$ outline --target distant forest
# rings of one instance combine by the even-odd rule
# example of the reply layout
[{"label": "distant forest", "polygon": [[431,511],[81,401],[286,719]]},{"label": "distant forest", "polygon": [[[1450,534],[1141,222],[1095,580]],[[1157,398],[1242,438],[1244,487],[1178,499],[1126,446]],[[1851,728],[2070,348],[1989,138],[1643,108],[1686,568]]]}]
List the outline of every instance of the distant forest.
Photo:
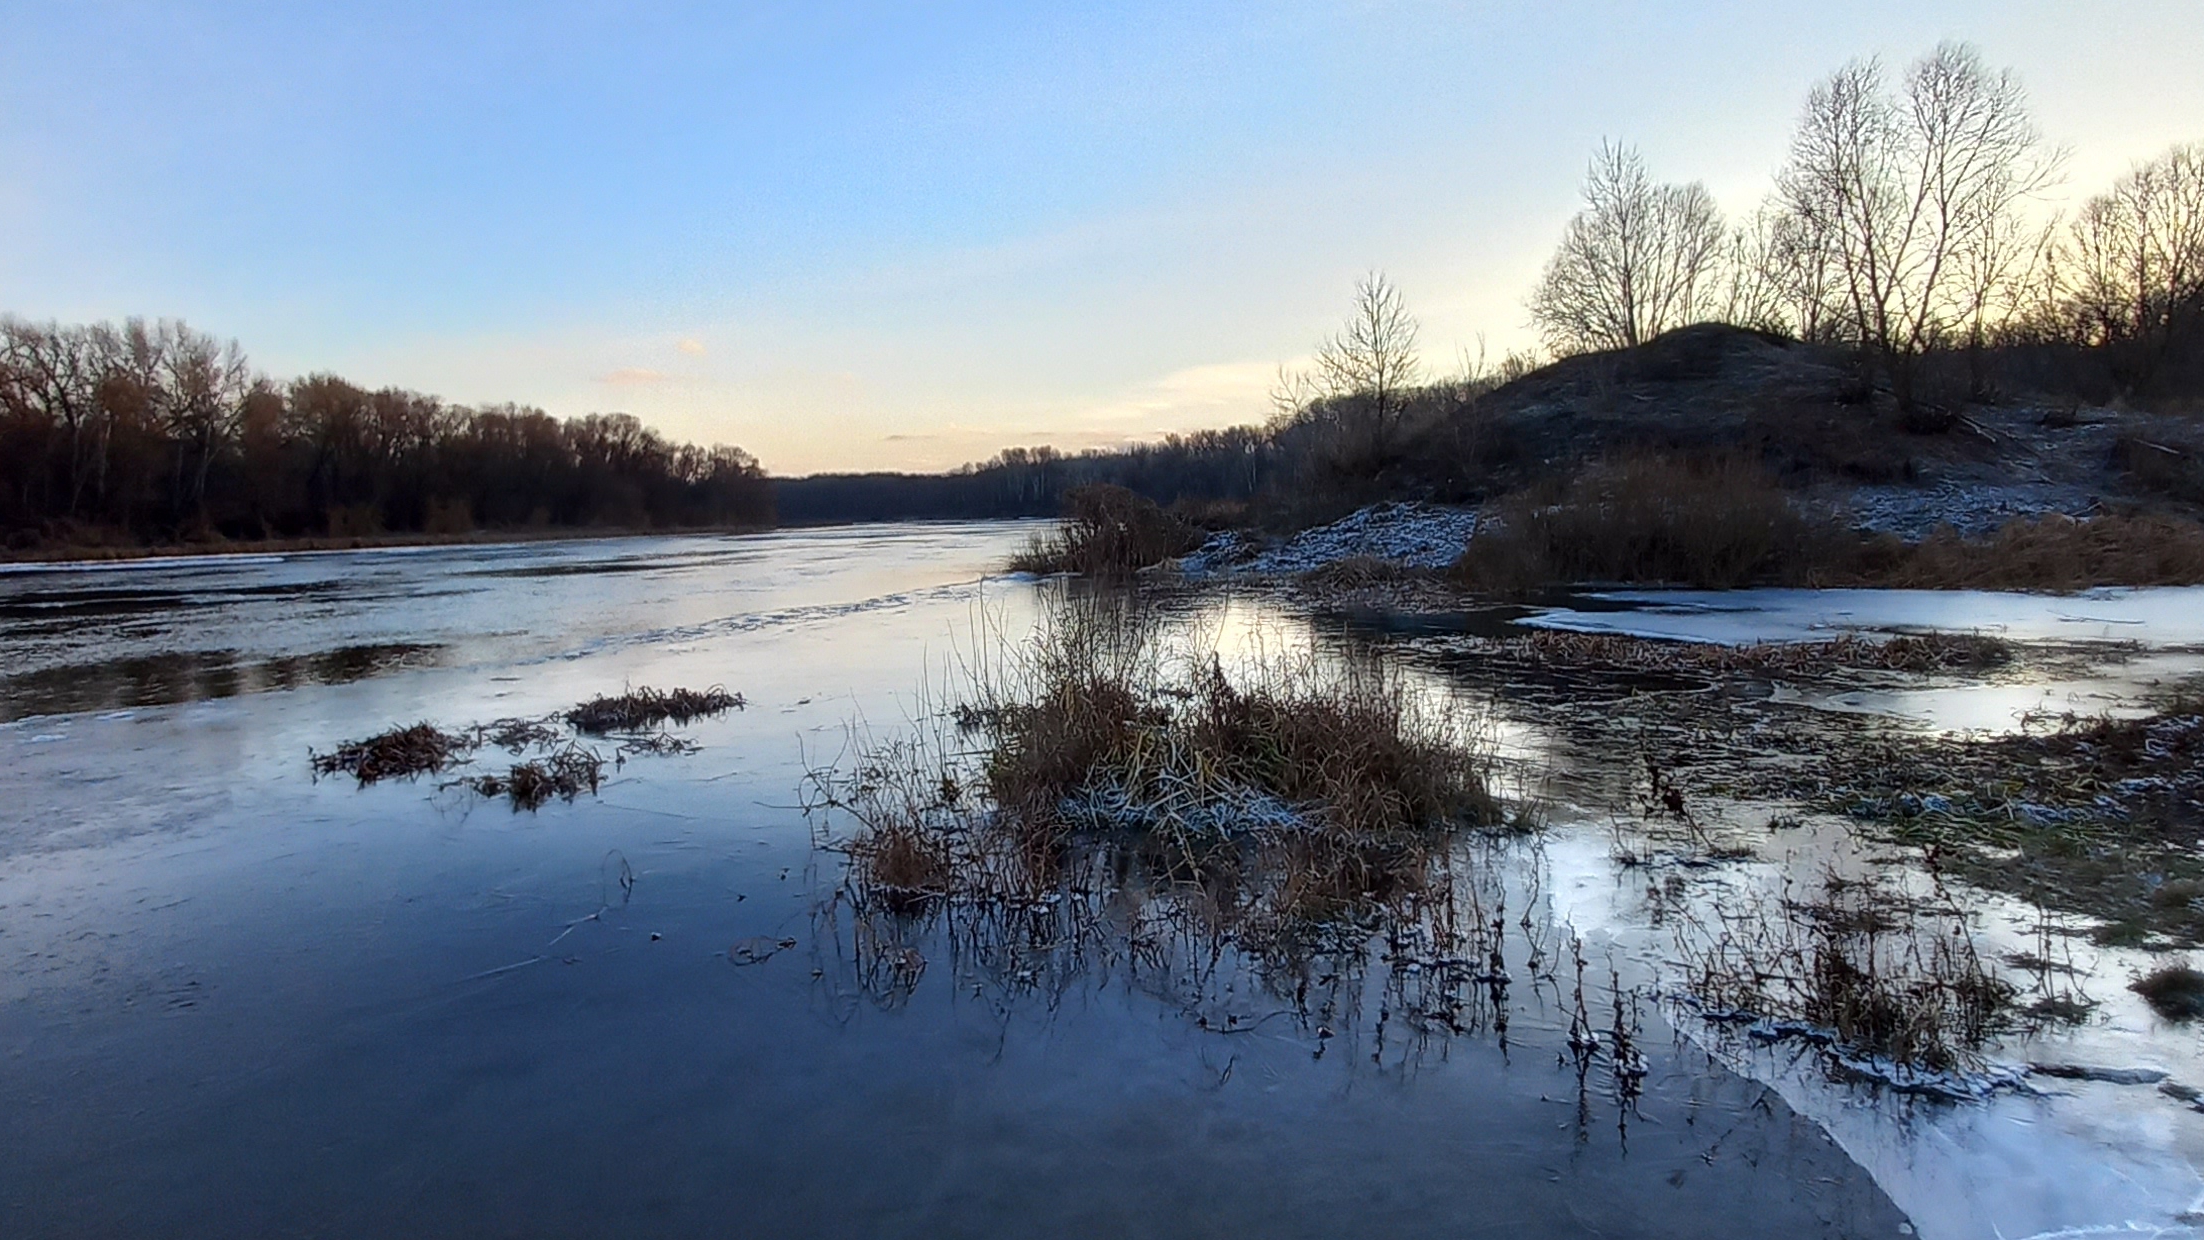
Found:
[{"label": "distant forest", "polygon": [[173,322],[69,326],[0,319],[0,537],[10,549],[212,540],[464,533],[479,528],[771,525],[772,490],[754,458],[738,448],[673,444],[624,413],[560,419],[520,406],[465,407],[399,388],[368,390],[328,374],[278,384],[254,373],[240,348]]},{"label": "distant forest", "polygon": [[1168,436],[1158,443],[1067,455],[1049,447],[1007,449],[987,461],[940,474],[878,472],[827,474],[773,480],[777,512],[784,525],[915,519],[984,519],[1058,515],[1067,491],[1088,483],[1113,483],[1182,509],[1239,508],[1267,492],[1288,457],[1279,437],[1269,429],[1249,426]]}]

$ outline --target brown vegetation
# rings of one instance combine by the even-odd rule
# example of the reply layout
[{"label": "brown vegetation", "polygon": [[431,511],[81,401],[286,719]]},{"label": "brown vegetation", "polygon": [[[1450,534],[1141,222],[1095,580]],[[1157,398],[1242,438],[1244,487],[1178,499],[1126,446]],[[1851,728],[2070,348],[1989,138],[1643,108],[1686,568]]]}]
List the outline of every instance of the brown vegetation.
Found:
[{"label": "brown vegetation", "polygon": [[679,688],[667,692],[647,687],[627,690],[620,694],[594,697],[567,712],[563,718],[579,732],[598,736],[616,733],[637,733],[670,721],[678,725],[743,707],[743,697],[716,686],[702,691]]},{"label": "brown vegetation", "polygon": [[465,760],[476,744],[468,735],[441,730],[424,721],[408,727],[396,728],[360,741],[345,743],[328,754],[311,754],[311,764],[317,776],[343,773],[353,775],[362,787],[390,778],[410,778],[437,772]]},{"label": "brown vegetation", "polygon": [[2009,521],[1988,539],[1968,540],[1945,527],[1915,545],[1885,537],[1857,543],[1834,562],[1808,569],[1816,584],[1915,588],[2068,591],[2100,586],[2188,585],[2204,582],[2204,524],[2178,516],[2108,514],[2083,520],[2054,515]]},{"label": "brown vegetation", "polygon": [[1724,588],[1797,578],[1829,556],[1823,545],[1831,533],[1804,518],[1762,467],[1730,457],[1699,458],[1641,455],[1595,464],[1563,482],[1532,487],[1499,504],[1455,567],[1456,577],[1475,588],[1517,593],[1554,584],[1648,582]]},{"label": "brown vegetation", "polygon": [[1333,666],[1310,656],[1272,656],[1229,671],[1216,656],[1167,651],[1140,613],[1093,600],[1068,600],[1010,665],[970,676],[947,733],[866,746],[851,769],[817,776],[826,803],[856,817],[852,875],[862,897],[905,908],[940,896],[963,901],[1028,900],[1063,883],[1077,856],[1101,850],[1166,881],[1200,886],[1250,934],[1276,936],[1411,896],[1423,888],[1453,829],[1499,822],[1498,804],[1485,785],[1488,763],[1454,724],[1421,705],[1397,674],[1375,665]]},{"label": "brown vegetation", "polygon": [[2174,964],[2155,970],[2134,982],[2130,988],[2143,997],[2159,1015],[2171,1020],[2187,1021],[2204,1015],[2204,973],[2186,964]]},{"label": "brown vegetation", "polygon": [[[1766,1037],[1797,1037],[1824,1044],[1838,1053],[1842,1067],[1873,1070],[1876,1061],[1943,1074],[1978,1066],[1981,1047],[2013,1021],[2019,990],[1992,970],[1976,951],[1966,919],[1946,897],[1913,898],[1875,882],[1845,879],[1832,874],[1810,895],[1717,909],[1714,924],[1688,923],[1678,933],[1689,999],[1710,1020],[1755,1020]],[[1908,1076],[1897,1076],[1892,1084],[1920,1083]]]},{"label": "brown vegetation", "polygon": [[1143,496],[1117,485],[1095,484],[1072,489],[1065,498],[1066,510],[1061,528],[1047,535],[1036,536],[1008,565],[1011,570],[1044,574],[1069,573],[1102,578],[1121,578],[1194,549],[1202,540],[1198,530]]},{"label": "brown vegetation", "polygon": [[2204,583],[2204,524],[2173,515],[2109,513],[2084,520],[2055,515],[2012,519],[1987,539],[1967,539],[1944,526],[1917,543],[1847,529],[1835,516],[1809,517],[1762,467],[1730,457],[1632,455],[1591,465],[1567,480],[1532,486],[1497,504],[1452,571],[1456,580],[1477,590],[1518,595],[1557,585],[1632,583],[1716,588],[1773,585],[2068,591],[2103,585],[2147,586]]},{"label": "brown vegetation", "polygon": [[488,773],[452,781],[487,797],[507,796],[515,809],[534,810],[554,798],[570,801],[601,786],[605,760],[597,751],[575,742],[566,729],[586,735],[618,734],[622,740],[615,757],[621,762],[630,753],[662,755],[695,752],[695,743],[665,733],[646,730],[668,722],[682,723],[742,706],[741,697],[716,687],[704,691],[643,689],[593,698],[562,714],[540,718],[512,717],[449,732],[424,722],[344,744],[328,754],[309,754],[316,775],[352,774],[363,787],[383,779],[434,773],[469,762],[476,751],[490,745],[518,756],[534,751],[540,755],[514,764],[503,774]]},{"label": "brown vegetation", "polygon": [[506,796],[516,811],[524,809],[534,811],[555,797],[570,802],[586,791],[594,794],[601,784],[604,760],[591,750],[572,743],[547,757],[514,764],[505,775],[486,774],[467,781],[467,785],[484,797]]},{"label": "brown vegetation", "polygon": [[1739,645],[1654,639],[1615,634],[1538,630],[1524,637],[1491,641],[1483,649],[1493,655],[1544,666],[1641,672],[1648,671],[1705,674],[1815,675],[1842,669],[1880,670],[1913,673],[1979,671],[2003,665],[2013,657],[2010,645],[2000,639],[1976,634],[1929,633],[1881,638],[1853,633],[1821,642],[1768,642]]},{"label": "brown vegetation", "polygon": [[1821,747],[1816,803],[1871,825],[1887,838],[1934,848],[1953,875],[2098,920],[2097,937],[2114,942],[2204,942],[2204,865],[2193,846],[2204,821],[2196,806],[2204,794],[2204,716],[2192,700],[2169,703],[2161,712],[2140,718],[2046,718],[2022,733],[1997,737],[1868,735]]}]

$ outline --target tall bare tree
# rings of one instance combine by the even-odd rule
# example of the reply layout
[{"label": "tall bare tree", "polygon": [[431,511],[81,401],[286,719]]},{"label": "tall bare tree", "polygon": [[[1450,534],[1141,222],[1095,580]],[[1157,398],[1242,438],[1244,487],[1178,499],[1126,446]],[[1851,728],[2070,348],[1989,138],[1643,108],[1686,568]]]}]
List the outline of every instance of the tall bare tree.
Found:
[{"label": "tall bare tree", "polygon": [[164,323],[159,330],[167,346],[161,351],[163,388],[168,396],[164,413],[168,431],[176,445],[177,494],[180,501],[195,511],[204,512],[207,475],[218,452],[236,438],[254,378],[237,341],[222,342],[179,323]]},{"label": "tall bare tree", "polygon": [[59,428],[63,437],[64,515],[77,517],[96,471],[101,445],[99,390],[103,361],[98,334],[83,327],[35,324],[9,318],[0,321],[0,404],[26,416],[42,419]]},{"label": "tall bare tree", "polygon": [[1408,394],[1420,380],[1421,364],[1417,349],[1419,325],[1409,313],[1397,288],[1381,273],[1372,272],[1356,284],[1353,308],[1342,329],[1317,347],[1315,381],[1318,388],[1333,405],[1352,406],[1357,420],[1365,424],[1372,446],[1381,456],[1393,447]]},{"label": "tall bare tree", "polygon": [[1872,58],[1847,65],[1812,91],[1777,186],[1786,208],[1824,241],[1839,277],[1849,331],[1886,373],[1902,410],[1924,429],[1941,418],[1917,398],[1918,360],[1925,351],[1981,324],[1990,298],[2033,237],[2016,222],[2025,202],[2056,181],[2064,156],[2047,148],[2029,115],[2021,83],[2010,70],[1990,71],[1972,46],[1947,42],[1910,67],[1897,94],[1888,91],[1880,63]]},{"label": "tall bare tree", "polygon": [[1637,152],[1627,145],[1604,143],[1591,162],[1583,191],[1585,206],[1569,223],[1531,298],[1530,312],[1549,349],[1559,354],[1637,345],[1668,329],[1710,317],[1720,303],[1718,272],[1725,236],[1721,214],[1703,184],[1654,184]]},{"label": "tall bare tree", "polygon": [[1764,203],[1732,232],[1724,262],[1727,281],[1721,318],[1733,324],[1787,335],[1803,340],[1826,340],[1837,310],[1834,299],[1839,282],[1829,249],[1813,223],[1788,210],[1778,199]]},{"label": "tall bare tree", "polygon": [[2123,175],[2109,190],[2086,203],[2070,226],[2064,266],[2066,312],[2076,335],[2086,343],[2116,347],[2131,355],[2129,380],[2147,384],[2153,369],[2185,333],[2204,333],[2204,145],[2180,145]]}]

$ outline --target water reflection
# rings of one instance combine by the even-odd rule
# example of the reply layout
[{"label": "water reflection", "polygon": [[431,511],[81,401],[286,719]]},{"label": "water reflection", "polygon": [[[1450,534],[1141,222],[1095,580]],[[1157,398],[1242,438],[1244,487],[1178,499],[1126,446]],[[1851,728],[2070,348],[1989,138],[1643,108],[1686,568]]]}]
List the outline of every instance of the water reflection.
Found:
[{"label": "water reflection", "polygon": [[254,659],[234,650],[181,651],[88,664],[68,665],[0,678],[0,722],[28,717],[183,703],[315,685],[339,685],[389,672],[436,666],[445,650],[433,644],[398,642],[346,646],[313,654]]}]

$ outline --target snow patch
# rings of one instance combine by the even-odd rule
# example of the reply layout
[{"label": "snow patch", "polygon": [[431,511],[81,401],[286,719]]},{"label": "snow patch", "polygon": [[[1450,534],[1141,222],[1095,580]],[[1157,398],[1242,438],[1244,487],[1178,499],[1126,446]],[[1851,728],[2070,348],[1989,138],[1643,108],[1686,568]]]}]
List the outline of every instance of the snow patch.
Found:
[{"label": "snow patch", "polygon": [[1335,522],[1304,531],[1278,546],[1264,549],[1236,531],[1218,535],[1179,562],[1182,571],[1192,574],[1226,573],[1296,574],[1353,558],[1373,558],[1412,568],[1437,570],[1447,567],[1460,555],[1479,520],[1475,510],[1420,503],[1388,502],[1365,507]]}]

